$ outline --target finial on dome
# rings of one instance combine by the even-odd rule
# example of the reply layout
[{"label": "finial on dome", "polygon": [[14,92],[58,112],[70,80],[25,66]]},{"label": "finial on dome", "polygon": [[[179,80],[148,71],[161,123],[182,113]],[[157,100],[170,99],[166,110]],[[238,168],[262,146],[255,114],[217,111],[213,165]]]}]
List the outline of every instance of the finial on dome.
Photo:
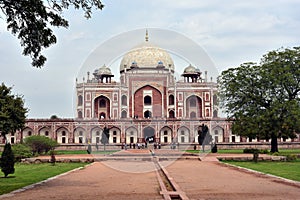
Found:
[{"label": "finial on dome", "polygon": [[148,30],[146,28],[146,32],[145,41],[148,42],[149,38],[148,34]]}]

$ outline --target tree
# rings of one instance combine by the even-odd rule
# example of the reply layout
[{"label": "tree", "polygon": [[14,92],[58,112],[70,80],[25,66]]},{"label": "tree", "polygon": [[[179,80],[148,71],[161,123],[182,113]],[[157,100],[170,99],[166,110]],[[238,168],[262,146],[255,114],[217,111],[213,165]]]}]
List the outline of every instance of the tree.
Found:
[{"label": "tree", "polygon": [[205,147],[205,145],[207,145],[212,141],[212,137],[209,132],[209,129],[207,125],[201,124],[203,125],[199,127],[201,127],[199,131],[198,129],[198,142],[201,147],[202,145],[202,150],[204,153]]},{"label": "tree", "polygon": [[51,150],[55,150],[53,149],[58,146],[58,145],[57,141],[51,139],[45,136],[35,135],[34,136],[30,136],[25,138],[24,143],[26,145],[30,147],[32,151],[33,155],[37,153],[39,154],[46,153]]},{"label": "tree", "polygon": [[49,118],[52,120],[56,120],[59,119],[57,115],[53,115]]},{"label": "tree", "polygon": [[11,94],[11,90],[12,88],[5,86],[3,82],[0,86],[0,128],[1,136],[3,136],[6,142],[6,134],[15,132],[18,130],[23,128],[25,123],[26,114],[28,110],[24,107],[24,103],[22,97]]},{"label": "tree", "polygon": [[94,8],[102,10],[104,6],[100,0],[19,0],[15,1],[9,0],[0,0],[0,6],[2,13],[6,16],[7,29],[11,31],[12,34],[17,36],[23,49],[23,55],[31,57],[33,66],[38,68],[43,66],[46,60],[45,56],[41,54],[42,49],[56,43],[56,37],[50,27],[68,27],[68,21],[63,16],[63,10],[65,10],[72,6],[76,9],[81,9],[84,11],[84,15],[87,19],[91,17],[93,7]]},{"label": "tree", "polygon": [[14,167],[14,163],[15,163],[13,151],[12,151],[10,143],[6,143],[4,147],[4,150],[1,156],[0,164],[1,170],[7,178],[8,174],[13,174],[15,170]]},{"label": "tree", "polygon": [[104,146],[104,152],[105,150],[105,145],[109,143],[109,135],[110,137],[109,132],[109,128],[105,127],[104,128],[102,134],[101,140],[100,141]]},{"label": "tree", "polygon": [[281,49],[270,52],[262,57],[260,64],[250,63],[245,63],[236,68],[232,68],[222,72],[221,76],[218,78],[219,92],[222,107],[226,110],[228,117],[233,119],[232,130],[234,134],[245,136],[250,138],[271,139],[271,152],[278,152],[278,147],[277,138],[296,138],[296,132],[300,132],[300,103],[299,99],[300,85],[300,47],[295,47],[291,49]]},{"label": "tree", "polygon": [[21,159],[30,157],[32,156],[32,152],[30,148],[26,145],[21,143],[17,143],[19,144],[15,144],[12,146],[12,150],[14,154],[15,162],[20,162],[21,160]]}]

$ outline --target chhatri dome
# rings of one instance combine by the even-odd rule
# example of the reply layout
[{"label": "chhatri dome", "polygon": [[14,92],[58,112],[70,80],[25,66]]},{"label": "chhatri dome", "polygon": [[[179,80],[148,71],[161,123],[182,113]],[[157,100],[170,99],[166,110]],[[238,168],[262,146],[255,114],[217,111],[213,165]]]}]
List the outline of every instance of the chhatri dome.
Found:
[{"label": "chhatri dome", "polygon": [[120,64],[120,72],[124,71],[125,68],[129,69],[133,67],[138,68],[155,68],[163,66],[168,69],[174,70],[174,63],[170,55],[166,51],[159,47],[155,46],[148,41],[149,40],[148,36],[148,32],[146,30],[146,33],[145,42],[144,42],[131,50],[123,56],[123,57]]},{"label": "chhatri dome", "polygon": [[193,66],[190,64],[189,66],[184,69],[184,73],[196,73],[197,71],[197,69]]},{"label": "chhatri dome", "polygon": [[103,66],[98,69],[95,70],[93,74],[96,76],[107,75],[112,75],[111,70],[111,69],[104,64]]}]

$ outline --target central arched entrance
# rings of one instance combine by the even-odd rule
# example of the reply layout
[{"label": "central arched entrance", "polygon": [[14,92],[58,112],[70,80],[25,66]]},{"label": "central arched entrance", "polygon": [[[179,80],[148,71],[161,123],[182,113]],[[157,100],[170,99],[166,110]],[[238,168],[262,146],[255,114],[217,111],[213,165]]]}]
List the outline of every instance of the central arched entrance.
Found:
[{"label": "central arched entrance", "polygon": [[145,141],[146,139],[147,138],[155,138],[155,129],[151,127],[147,126],[149,127],[144,128],[143,132],[144,138]]},{"label": "central arched entrance", "polygon": [[96,118],[103,119],[110,118],[110,100],[106,97],[102,95],[98,97],[94,100],[94,117]]}]

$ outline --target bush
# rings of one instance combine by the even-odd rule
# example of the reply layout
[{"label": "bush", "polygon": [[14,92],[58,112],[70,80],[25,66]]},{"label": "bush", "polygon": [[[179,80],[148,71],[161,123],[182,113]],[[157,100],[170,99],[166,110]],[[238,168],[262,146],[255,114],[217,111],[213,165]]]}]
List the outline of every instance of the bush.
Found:
[{"label": "bush", "polygon": [[266,149],[259,149],[261,150],[254,148],[245,148],[243,151],[243,153],[253,153],[251,154],[256,153],[266,154],[270,152]]},{"label": "bush", "polygon": [[275,156],[279,156],[279,153],[277,152],[275,152],[271,155]]},{"label": "bush", "polygon": [[25,144],[31,148],[33,154],[39,154],[46,153],[51,150],[58,146],[58,143],[55,141],[45,136],[40,136],[36,135],[38,136],[32,136],[25,138],[24,143]]},{"label": "bush", "polygon": [[1,170],[7,178],[8,174],[13,174],[15,170],[14,167],[14,163],[15,163],[13,151],[12,151],[10,143],[6,143],[4,147],[4,150],[1,156],[0,164]]},{"label": "bush", "polygon": [[212,147],[211,152],[213,153],[217,153],[218,149],[217,148],[217,144],[213,144]]},{"label": "bush", "polygon": [[286,161],[293,161],[297,160],[297,155],[293,154],[290,154],[286,156]]},{"label": "bush", "polygon": [[32,156],[32,152],[31,149],[27,146],[23,144],[16,144],[12,146],[12,148],[15,158],[15,162],[20,162],[21,160],[21,159],[30,157]]},{"label": "bush", "polygon": [[243,151],[243,153],[253,153],[257,151],[258,151],[258,149],[250,148],[245,148]]},{"label": "bush", "polygon": [[267,149],[262,149],[261,148],[260,153],[264,154],[268,154],[269,152],[269,150]]}]

